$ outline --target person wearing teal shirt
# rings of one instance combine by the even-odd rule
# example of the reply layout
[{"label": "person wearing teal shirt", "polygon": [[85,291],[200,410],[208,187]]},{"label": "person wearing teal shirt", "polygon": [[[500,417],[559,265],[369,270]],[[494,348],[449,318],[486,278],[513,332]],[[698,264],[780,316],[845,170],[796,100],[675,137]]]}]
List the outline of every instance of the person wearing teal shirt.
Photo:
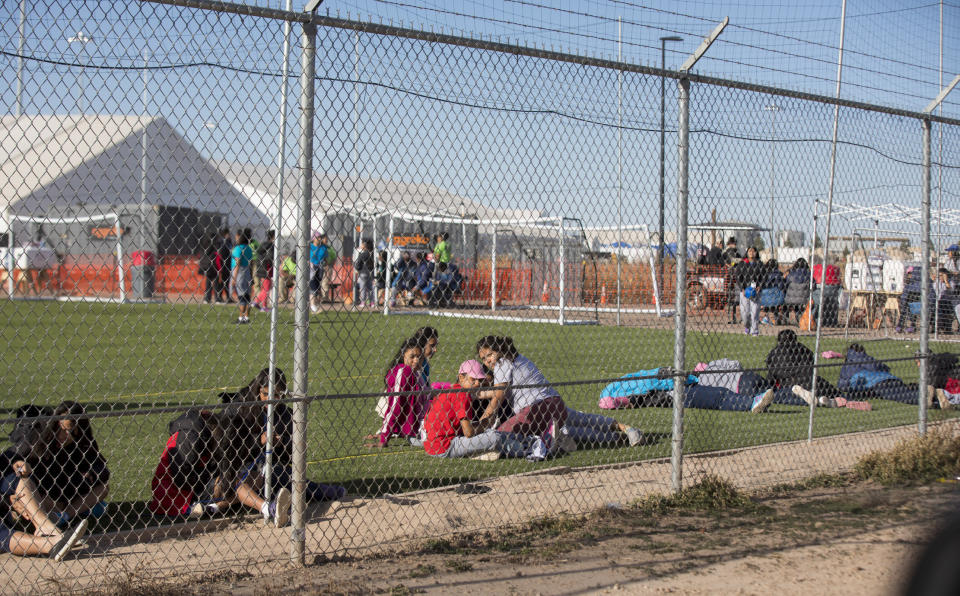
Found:
[{"label": "person wearing teal shirt", "polygon": [[252,284],[251,264],[253,257],[253,251],[249,245],[250,239],[245,229],[237,235],[237,242],[232,251],[231,256],[232,269],[231,280],[237,296],[239,312],[237,324],[249,324],[249,308],[251,296]]}]

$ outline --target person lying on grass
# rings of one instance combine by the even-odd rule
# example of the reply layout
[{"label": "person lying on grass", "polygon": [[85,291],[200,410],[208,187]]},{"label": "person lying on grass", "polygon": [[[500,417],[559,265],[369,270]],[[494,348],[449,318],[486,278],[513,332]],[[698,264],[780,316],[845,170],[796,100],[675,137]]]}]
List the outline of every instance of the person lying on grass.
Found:
[{"label": "person lying on grass", "polygon": [[[604,409],[634,408],[643,407],[672,407],[674,379],[669,368],[640,370],[624,376],[621,380],[609,384],[602,390],[598,405]],[[741,394],[731,390],[728,387],[701,385],[697,376],[688,375],[683,397],[683,408],[692,408],[759,413],[764,412],[773,401],[774,391],[771,387],[753,394]]]},{"label": "person lying on grass", "polygon": [[[915,405],[919,403],[919,385],[915,383],[908,384],[891,373],[887,365],[867,354],[864,347],[858,343],[853,343],[847,349],[844,363],[840,370],[838,381],[838,387],[852,397],[882,399]],[[936,405],[943,409],[952,409],[952,405],[942,391],[931,385],[928,389],[927,397],[929,406]]]}]

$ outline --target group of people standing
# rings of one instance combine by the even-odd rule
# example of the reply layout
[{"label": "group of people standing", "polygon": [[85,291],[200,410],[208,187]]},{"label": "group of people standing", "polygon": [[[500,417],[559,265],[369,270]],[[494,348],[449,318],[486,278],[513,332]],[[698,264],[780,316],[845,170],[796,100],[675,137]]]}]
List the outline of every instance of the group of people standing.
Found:
[{"label": "group of people standing", "polygon": [[262,243],[255,239],[250,228],[237,229],[232,236],[229,229],[225,228],[218,233],[211,233],[204,240],[201,248],[198,271],[205,279],[204,298],[205,303],[236,303],[238,307],[237,324],[249,324],[249,312],[251,303],[261,310],[267,310],[273,275],[273,260],[275,232],[271,229]]}]

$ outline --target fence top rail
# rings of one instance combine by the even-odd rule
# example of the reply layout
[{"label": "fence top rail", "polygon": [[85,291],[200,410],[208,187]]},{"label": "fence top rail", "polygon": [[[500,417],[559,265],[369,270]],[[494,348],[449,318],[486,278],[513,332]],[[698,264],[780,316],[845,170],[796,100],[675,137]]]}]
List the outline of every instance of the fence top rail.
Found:
[{"label": "fence top rail", "polygon": [[951,125],[960,126],[960,119],[945,117],[925,112],[878,105],[769,86],[738,81],[680,71],[669,70],[583,55],[571,54],[557,51],[421,30],[406,28],[387,24],[366,22],[308,13],[246,5],[216,0],[139,0],[140,2],[182,7],[308,24],[386,36],[396,37],[550,60],[619,71],[658,76],[680,80],[686,79],[694,82],[816,102]]}]

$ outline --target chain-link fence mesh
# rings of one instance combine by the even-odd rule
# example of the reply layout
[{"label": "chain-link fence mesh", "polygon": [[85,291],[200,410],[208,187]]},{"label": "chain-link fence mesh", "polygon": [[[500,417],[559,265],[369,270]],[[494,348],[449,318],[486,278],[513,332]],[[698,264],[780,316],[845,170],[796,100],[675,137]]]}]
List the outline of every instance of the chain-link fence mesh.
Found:
[{"label": "chain-link fence mesh", "polygon": [[[79,588],[110,572],[169,575],[232,567],[259,569],[300,556],[374,551],[410,541],[624,502],[714,473],[749,488],[849,468],[859,455],[913,433],[916,425],[950,420],[954,387],[956,236],[957,126],[933,123],[929,283],[923,287],[923,127],[918,115],[840,107],[833,176],[834,105],[827,100],[695,78],[687,104],[672,73],[472,40],[331,19],[317,20],[312,154],[301,158],[305,88],[300,76],[310,28],[293,21],[291,53],[285,70],[283,13],[249,9],[258,15],[159,5],[91,3],[81,29],[53,8],[3,22],[13,40],[24,30],[23,52],[7,42],[3,126],[2,338],[6,347],[2,385],[12,446],[3,462],[9,552],[63,554],[64,566],[7,554],[2,573],[12,590],[38,589],[44,579]],[[926,345],[925,311],[934,354],[922,388],[916,351]],[[686,227],[677,220],[684,186],[688,189]],[[62,550],[79,529],[87,532],[76,550]],[[674,398],[683,403],[683,426],[675,424]],[[310,211],[300,208],[307,174]]]}]

